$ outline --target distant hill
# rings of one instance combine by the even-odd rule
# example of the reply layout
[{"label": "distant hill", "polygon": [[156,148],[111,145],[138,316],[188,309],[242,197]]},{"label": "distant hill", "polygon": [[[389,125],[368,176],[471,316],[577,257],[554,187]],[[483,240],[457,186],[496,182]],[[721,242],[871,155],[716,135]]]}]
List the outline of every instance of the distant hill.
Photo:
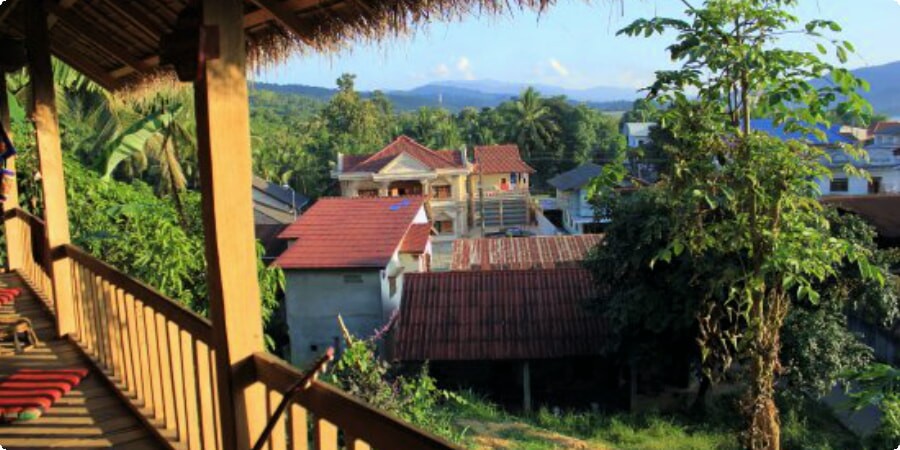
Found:
[{"label": "distant hill", "polygon": [[[396,109],[402,111],[409,111],[424,107],[436,107],[441,106],[455,113],[466,107],[482,108],[494,107],[519,95],[526,86],[487,81],[485,85],[473,85],[473,87],[453,86],[454,82],[429,84],[408,90],[385,91],[385,95],[390,99]],[[294,94],[326,102],[338,91],[334,89],[294,84],[286,85],[256,82],[251,84],[252,89],[265,90],[285,94]],[[631,108],[633,97],[623,97],[617,101],[599,101],[585,100],[588,96],[587,91],[580,91],[585,94],[578,98],[569,97],[565,89],[547,86],[542,87],[534,86],[545,96],[567,95],[573,103],[584,103],[599,110],[612,111],[623,111]],[[361,95],[366,98],[371,97],[372,91],[362,91]],[[483,91],[487,86],[495,86],[499,91]],[[602,98],[601,93],[594,98]],[[471,83],[466,81],[459,84]]]},{"label": "distant hill", "polygon": [[461,88],[466,90],[489,94],[500,94],[510,96],[517,96],[530,85],[545,96],[565,96],[572,100],[580,102],[599,103],[612,102],[625,100],[632,101],[641,96],[636,89],[617,87],[598,86],[586,89],[568,89],[557,86],[538,84],[514,83],[492,80],[467,80],[463,81],[442,81],[423,86],[433,89]]},{"label": "distant hill", "polygon": [[889,116],[900,118],[900,61],[878,66],[874,66],[857,69],[853,71],[857,76],[868,81],[871,86],[871,91],[862,95],[873,105],[876,112],[886,114]]}]

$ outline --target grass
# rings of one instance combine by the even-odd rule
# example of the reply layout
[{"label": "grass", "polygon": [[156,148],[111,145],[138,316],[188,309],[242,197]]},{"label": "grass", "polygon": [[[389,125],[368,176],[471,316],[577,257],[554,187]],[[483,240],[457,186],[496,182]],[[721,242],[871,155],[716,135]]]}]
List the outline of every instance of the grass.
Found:
[{"label": "grass", "polygon": [[[436,412],[444,424],[451,423],[456,440],[468,448],[480,450],[493,449],[542,450],[558,449],[685,450],[728,450],[741,448],[739,442],[740,420],[733,409],[733,400],[723,401],[713,407],[704,419],[691,418],[683,415],[643,414],[564,413],[557,415],[545,410],[526,416],[511,414],[471,393],[461,393],[458,400]],[[855,437],[837,423],[828,409],[813,401],[807,401],[782,406],[783,443],[785,450],[804,449],[830,450],[862,448]]]}]

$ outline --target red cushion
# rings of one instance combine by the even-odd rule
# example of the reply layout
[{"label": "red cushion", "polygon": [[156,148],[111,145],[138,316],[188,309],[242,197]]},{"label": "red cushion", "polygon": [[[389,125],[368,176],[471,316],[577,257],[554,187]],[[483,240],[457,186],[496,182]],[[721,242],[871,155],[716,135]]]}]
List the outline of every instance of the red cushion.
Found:
[{"label": "red cushion", "polygon": [[30,396],[24,397],[12,397],[8,398],[4,397],[0,397],[0,408],[3,408],[8,411],[18,411],[25,408],[32,407],[48,408],[53,404],[55,400],[42,396]]},{"label": "red cushion", "polygon": [[68,393],[72,389],[73,385],[71,383],[63,381],[40,381],[36,382],[24,381],[4,381],[0,383],[0,393],[13,392],[20,390],[32,390],[36,389],[45,390],[54,390],[58,391],[62,394]]},{"label": "red cushion", "polygon": [[0,391],[0,400],[7,401],[7,400],[24,399],[45,399],[52,403],[62,397],[63,393],[58,390],[52,389],[22,389],[20,390],[4,390]]},{"label": "red cushion", "polygon": [[66,383],[73,387],[78,385],[86,373],[83,375],[75,373],[68,374],[66,373],[24,373],[21,371],[4,379],[4,381],[17,381],[40,382],[59,382]]}]

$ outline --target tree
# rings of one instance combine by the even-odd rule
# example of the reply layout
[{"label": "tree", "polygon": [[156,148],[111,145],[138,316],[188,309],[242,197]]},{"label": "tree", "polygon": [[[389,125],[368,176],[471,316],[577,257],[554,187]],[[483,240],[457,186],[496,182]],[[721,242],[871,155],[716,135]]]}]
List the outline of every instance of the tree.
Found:
[{"label": "tree", "polygon": [[552,119],[550,110],[545,104],[539,93],[532,87],[528,87],[513,104],[514,108],[511,123],[512,130],[511,134],[521,150],[524,160],[529,161],[544,157],[544,153],[550,150],[553,140],[553,135],[558,132],[559,126]]},{"label": "tree", "polygon": [[[743,404],[747,420],[745,443],[751,449],[780,449],[780,424],[774,398],[775,378],[780,372],[781,329],[794,302],[820,303],[822,297],[815,285],[836,273],[845,260],[855,264],[864,276],[878,279],[881,274],[868,262],[869,252],[830,234],[814,180],[831,175],[821,162],[825,151],[802,141],[784,142],[751,129],[750,116],[756,105],[766,105],[775,120],[789,130],[824,135],[816,125],[824,122],[829,109],[840,99],[835,108],[842,114],[860,115],[870,108],[856,91],[866,85],[847,71],[824,62],[813,52],[781,49],[778,45],[781,35],[802,34],[817,42],[816,49],[825,54],[829,42],[842,63],[853,49],[849,42],[824,38],[824,33],[841,31],[835,22],[815,20],[799,27],[799,20],[789,12],[798,0],[706,0],[698,7],[685,0],[687,20],[671,18],[639,19],[619,32],[631,36],[676,32],[676,41],[668,49],[673,60],[682,61],[681,69],[658,72],[656,81],[648,88],[650,98],[664,106],[659,122],[675,137],[666,150],[672,161],[671,171],[664,179],[667,201],[674,205],[674,234],[655,260],[669,261],[685,252],[695,258],[703,256],[726,262],[710,274],[699,317],[701,355],[707,375],[735,358],[743,359],[749,385]],[[830,74],[833,84],[816,88],[807,81]],[[850,154],[858,155],[860,151],[845,147]]]}]

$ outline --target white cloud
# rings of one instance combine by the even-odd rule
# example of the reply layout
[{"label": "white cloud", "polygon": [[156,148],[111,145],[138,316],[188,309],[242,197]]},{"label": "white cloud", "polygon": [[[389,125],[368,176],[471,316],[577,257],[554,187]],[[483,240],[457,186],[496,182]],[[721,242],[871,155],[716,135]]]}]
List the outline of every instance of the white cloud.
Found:
[{"label": "white cloud", "polygon": [[438,77],[442,78],[446,77],[450,74],[450,70],[448,66],[446,64],[442,63],[441,62],[432,72],[432,74]]},{"label": "white cloud", "polygon": [[556,59],[552,57],[549,61],[550,65],[557,74],[563,77],[566,77],[570,75],[569,69],[567,68]]},{"label": "white cloud", "polygon": [[470,60],[466,56],[460,57],[456,65],[456,67],[460,74],[467,80],[471,80],[475,79]]}]

